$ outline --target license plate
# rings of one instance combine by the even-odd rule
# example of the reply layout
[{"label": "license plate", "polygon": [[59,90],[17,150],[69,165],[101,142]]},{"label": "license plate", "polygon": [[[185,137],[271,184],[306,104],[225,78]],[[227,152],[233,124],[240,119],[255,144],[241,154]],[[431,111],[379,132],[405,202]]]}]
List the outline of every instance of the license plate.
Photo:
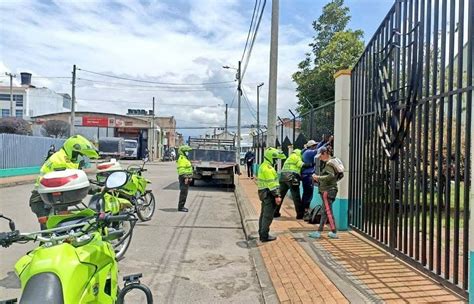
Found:
[{"label": "license plate", "polygon": [[205,176],[211,176],[212,174],[212,172],[208,171],[203,171],[202,175]]}]

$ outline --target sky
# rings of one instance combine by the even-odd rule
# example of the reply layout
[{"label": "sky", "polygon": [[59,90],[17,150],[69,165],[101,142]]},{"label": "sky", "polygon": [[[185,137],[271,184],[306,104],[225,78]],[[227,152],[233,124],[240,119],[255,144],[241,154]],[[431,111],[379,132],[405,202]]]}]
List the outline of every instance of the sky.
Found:
[{"label": "sky", "polygon": [[[251,0],[85,0],[1,0],[0,8],[0,75],[6,72],[29,72],[33,74],[32,81],[35,86],[45,86],[62,93],[71,93],[70,78],[73,64],[78,66],[76,96],[79,110],[125,114],[128,108],[151,109],[153,96],[156,100],[156,114],[162,116],[175,116],[178,127],[211,126],[224,126],[225,103],[229,104],[229,126],[236,126],[237,112],[235,70],[221,68],[224,64],[235,68],[242,55],[255,1]],[[304,57],[314,34],[312,23],[320,14],[327,0],[280,0],[279,54],[278,65],[278,116],[288,117],[288,109],[296,109],[297,97],[291,76],[297,69],[297,65]],[[267,0],[263,17],[243,81],[243,90],[250,103],[242,100],[242,125],[255,124],[256,98],[256,85],[265,82],[260,91],[260,121],[265,124],[268,91],[269,69],[271,0]],[[345,4],[350,8],[352,17],[349,28],[364,30],[364,40],[368,41],[395,0],[346,0]],[[166,85],[134,82],[100,76],[87,71],[152,82],[171,83]],[[184,135],[196,135],[205,131],[182,129]],[[8,78],[1,76],[0,85],[8,85]],[[185,90],[173,84],[188,84]]]}]

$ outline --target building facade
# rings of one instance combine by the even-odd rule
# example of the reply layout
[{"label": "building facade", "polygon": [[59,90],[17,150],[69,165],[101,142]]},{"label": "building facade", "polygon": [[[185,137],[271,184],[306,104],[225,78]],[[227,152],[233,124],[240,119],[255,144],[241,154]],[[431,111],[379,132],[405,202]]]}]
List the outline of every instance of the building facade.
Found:
[{"label": "building facade", "polygon": [[71,109],[71,97],[67,94],[57,93],[48,88],[43,87],[39,88],[31,85],[31,74],[25,73],[21,73],[22,80],[20,87],[12,87],[13,104],[10,104],[10,86],[0,86],[0,113],[1,117],[11,117],[9,116],[20,117],[29,120],[31,117],[67,111]]}]

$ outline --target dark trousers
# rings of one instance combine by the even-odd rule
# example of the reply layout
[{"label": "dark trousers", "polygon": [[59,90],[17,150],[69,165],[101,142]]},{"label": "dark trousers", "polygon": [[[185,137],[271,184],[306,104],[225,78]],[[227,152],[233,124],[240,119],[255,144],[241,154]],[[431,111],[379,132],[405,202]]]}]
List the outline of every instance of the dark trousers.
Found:
[{"label": "dark trousers", "polygon": [[[39,193],[35,190],[33,190],[29,200],[29,205],[32,211],[37,217],[38,218],[49,216],[49,215],[51,211],[51,207],[43,202]],[[40,222],[40,229],[42,230],[46,229],[46,224],[41,224]]]},{"label": "dark trousers", "polygon": [[313,182],[312,175],[302,175],[303,194],[302,199],[302,208],[306,210],[309,209],[311,201],[313,197],[314,187]]},{"label": "dark trousers", "polygon": [[270,226],[273,220],[273,217],[276,205],[274,197],[269,190],[259,191],[259,196],[261,200],[261,210],[259,220],[259,235],[260,239],[268,239],[269,235]]},{"label": "dark trousers", "polygon": [[247,174],[249,178],[253,177],[254,176],[253,171],[253,162],[247,162]]},{"label": "dark trousers", "polygon": [[188,194],[189,188],[189,184],[186,184],[185,182],[186,178],[184,175],[180,175],[182,176],[179,176],[179,186],[180,192],[178,205],[178,209],[181,208],[183,208],[185,205]]},{"label": "dark trousers", "polygon": [[279,215],[280,213],[281,206],[283,205],[283,201],[288,191],[290,191],[295,207],[296,214],[297,218],[303,217],[304,213],[304,208],[302,207],[300,195],[300,189],[299,184],[295,186],[292,182],[286,181],[281,181],[280,184],[280,192],[282,200],[282,204],[281,205],[277,205],[275,209],[275,215]]},{"label": "dark trousers", "polygon": [[332,191],[324,192],[320,193],[323,203],[319,228],[320,233],[324,228],[324,226],[328,221],[332,232],[336,233],[337,229],[336,228],[335,220],[333,214],[332,207],[333,203],[335,200],[337,192],[336,190],[330,190]]}]

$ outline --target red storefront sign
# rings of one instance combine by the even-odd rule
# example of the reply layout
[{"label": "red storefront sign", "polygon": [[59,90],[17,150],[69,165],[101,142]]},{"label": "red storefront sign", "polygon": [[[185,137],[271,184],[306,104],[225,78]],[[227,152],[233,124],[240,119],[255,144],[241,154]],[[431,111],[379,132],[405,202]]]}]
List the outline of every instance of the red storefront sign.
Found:
[{"label": "red storefront sign", "polygon": [[82,119],[82,125],[85,126],[107,127],[108,127],[109,123],[109,121],[107,117],[101,117],[87,116],[83,116]]}]

